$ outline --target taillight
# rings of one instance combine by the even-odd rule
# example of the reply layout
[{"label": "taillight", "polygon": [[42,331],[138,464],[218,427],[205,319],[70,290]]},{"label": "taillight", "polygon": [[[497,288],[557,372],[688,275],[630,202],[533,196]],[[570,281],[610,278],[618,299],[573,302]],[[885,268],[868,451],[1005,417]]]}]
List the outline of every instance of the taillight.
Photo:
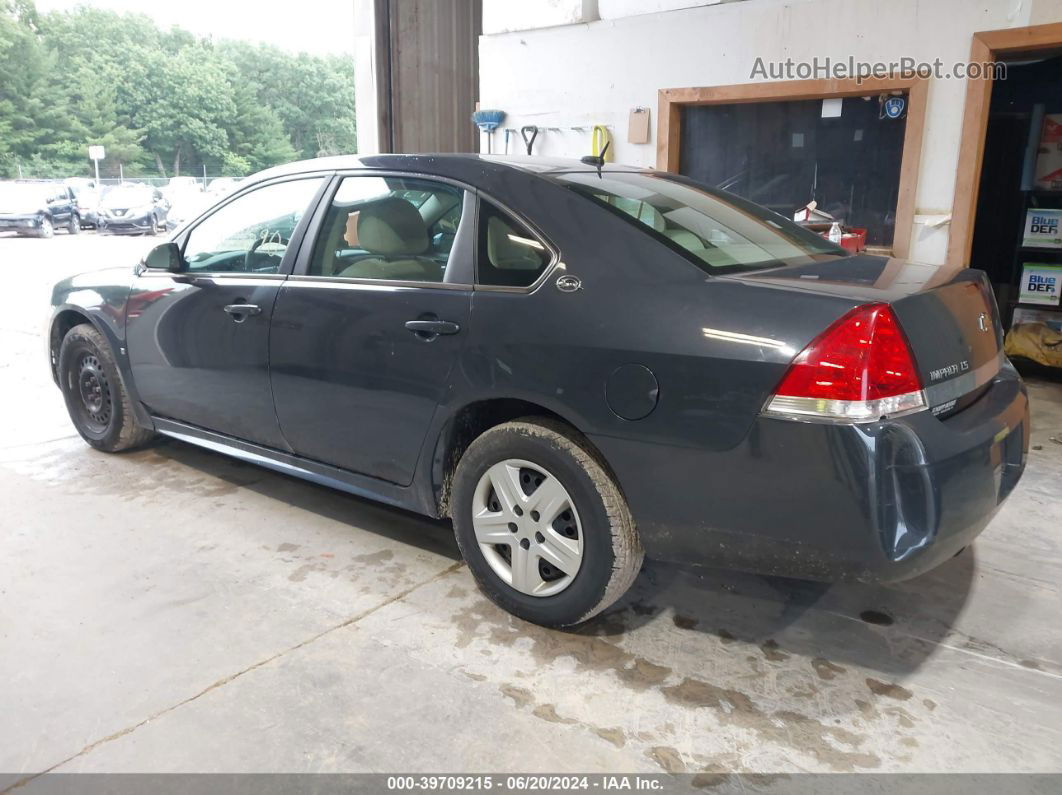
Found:
[{"label": "taillight", "polygon": [[765,409],[766,414],[798,418],[868,422],[925,408],[927,404],[921,381],[911,349],[891,308],[885,304],[867,304],[850,311],[809,344],[794,360]]}]

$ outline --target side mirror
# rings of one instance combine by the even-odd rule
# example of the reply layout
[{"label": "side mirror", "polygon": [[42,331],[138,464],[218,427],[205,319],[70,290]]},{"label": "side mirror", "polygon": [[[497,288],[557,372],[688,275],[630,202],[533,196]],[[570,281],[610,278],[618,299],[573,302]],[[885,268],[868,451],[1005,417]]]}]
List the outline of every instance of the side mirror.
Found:
[{"label": "side mirror", "polygon": [[179,247],[174,243],[170,242],[161,244],[152,249],[145,257],[143,261],[144,267],[150,270],[159,270],[177,273],[183,270],[184,264]]}]

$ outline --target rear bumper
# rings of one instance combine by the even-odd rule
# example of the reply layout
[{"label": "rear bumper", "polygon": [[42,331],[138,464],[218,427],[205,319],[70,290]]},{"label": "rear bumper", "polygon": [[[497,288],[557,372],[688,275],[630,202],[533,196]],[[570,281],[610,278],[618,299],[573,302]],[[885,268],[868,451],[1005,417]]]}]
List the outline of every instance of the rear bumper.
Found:
[{"label": "rear bumper", "polygon": [[950,558],[982,532],[1023,473],[1028,449],[1029,413],[1026,390],[1014,368],[1007,362],[983,396],[963,411],[941,421],[927,411],[867,425],[841,425],[758,418],[742,443],[729,451],[711,452],[595,436],[594,440],[615,469],[650,557],[718,565],[777,575],[824,580],[895,581],[917,576]]}]

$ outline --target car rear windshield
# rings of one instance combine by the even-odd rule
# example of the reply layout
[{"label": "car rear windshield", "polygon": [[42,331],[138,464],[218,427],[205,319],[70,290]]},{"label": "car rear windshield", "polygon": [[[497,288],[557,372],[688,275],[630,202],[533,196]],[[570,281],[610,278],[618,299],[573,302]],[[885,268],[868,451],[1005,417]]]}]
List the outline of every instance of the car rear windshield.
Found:
[{"label": "car rear windshield", "polygon": [[758,205],[676,176],[639,172],[567,172],[556,177],[562,184],[618,215],[678,252],[708,274],[761,269],[774,266],[802,263],[815,256],[844,256],[847,252],[829,241]]}]

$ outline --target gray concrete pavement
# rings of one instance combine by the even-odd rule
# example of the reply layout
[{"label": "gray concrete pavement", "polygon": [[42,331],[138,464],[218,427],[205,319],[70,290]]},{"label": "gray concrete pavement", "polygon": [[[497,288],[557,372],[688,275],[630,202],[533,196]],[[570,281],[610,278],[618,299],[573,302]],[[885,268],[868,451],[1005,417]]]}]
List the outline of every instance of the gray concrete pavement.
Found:
[{"label": "gray concrete pavement", "polygon": [[555,632],[520,623],[481,598],[458,557],[448,525],[362,501],[171,441],[115,457],[93,452],[75,436],[46,370],[40,328],[51,283],[68,273],[111,264],[132,264],[150,240],[82,237],[39,240],[0,239],[0,390],[5,408],[0,463],[0,772],[334,771],[1062,771],[1062,542],[1062,444],[1062,384],[1033,382],[1033,446],[1026,478],[976,546],[926,577],[889,587],[821,585],[649,563],[628,598],[578,632]]}]

